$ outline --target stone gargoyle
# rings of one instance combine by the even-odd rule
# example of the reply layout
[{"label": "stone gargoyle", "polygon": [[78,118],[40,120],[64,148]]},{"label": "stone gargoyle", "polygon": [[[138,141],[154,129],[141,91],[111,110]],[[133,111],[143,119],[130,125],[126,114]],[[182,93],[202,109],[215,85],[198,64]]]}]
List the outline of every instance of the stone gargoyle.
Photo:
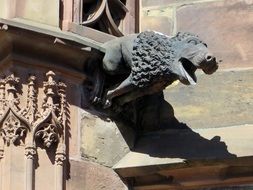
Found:
[{"label": "stone gargoyle", "polygon": [[125,74],[127,77],[122,81],[112,88],[108,89],[104,89],[102,77],[97,77],[92,97],[93,103],[103,102],[105,108],[110,107],[114,99],[124,96],[121,105],[134,100],[142,96],[156,93],[163,90],[167,86],[178,80],[186,85],[192,85],[196,84],[197,80],[195,73],[196,69],[202,69],[207,74],[213,74],[218,68],[218,64],[215,57],[210,53],[205,43],[199,39],[199,37],[190,33],[185,33],[179,32],[175,37],[169,37],[165,35],[151,31],[147,31],[139,34],[134,34],[122,37],[109,41],[103,45],[106,51],[103,61],[103,69],[107,74],[115,76],[115,80],[120,75]]}]

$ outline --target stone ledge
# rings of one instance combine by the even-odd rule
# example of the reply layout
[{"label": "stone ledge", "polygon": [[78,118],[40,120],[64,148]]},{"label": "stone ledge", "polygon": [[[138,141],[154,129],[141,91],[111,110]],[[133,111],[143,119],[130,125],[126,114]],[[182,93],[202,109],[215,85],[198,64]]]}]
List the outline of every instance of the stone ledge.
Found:
[{"label": "stone ledge", "polygon": [[102,43],[96,41],[80,35],[72,33],[72,32],[61,31],[60,28],[56,27],[49,26],[44,24],[38,23],[24,19],[17,18],[13,19],[4,19],[0,18],[0,24],[5,24],[12,27],[16,27],[20,29],[24,29],[28,31],[38,32],[38,33],[47,35],[52,36],[66,40],[69,40],[84,46],[86,46],[102,51],[104,51],[104,48],[102,48]]},{"label": "stone ledge", "polygon": [[169,130],[150,134],[145,136],[140,139],[135,149],[123,158],[119,163],[114,166],[114,170],[122,177],[127,180],[133,180],[135,185],[135,189],[143,190],[150,189],[184,189],[206,187],[226,186],[242,184],[252,184],[253,180],[253,150],[251,144],[253,137],[253,125],[245,125],[241,126],[235,126],[222,128],[187,130]]},{"label": "stone ledge", "polygon": [[[187,130],[182,129],[178,130],[170,130],[152,133],[149,134],[140,138],[134,150],[129,153],[119,162],[114,167],[115,169],[122,168],[137,167],[151,165],[153,165],[183,163],[188,160],[198,160],[227,159],[253,156],[253,150],[251,144],[253,140],[253,124],[249,125],[235,126],[228,127],[203,129]],[[216,150],[212,150],[211,148],[216,148]],[[193,150],[194,146],[196,150]]]},{"label": "stone ledge", "polygon": [[68,172],[65,172],[71,176],[67,177],[66,185],[66,189],[81,190],[114,190],[125,190],[129,189],[126,186],[115,172],[110,168],[104,167],[100,165],[91,162],[76,160],[70,159],[69,164]]}]

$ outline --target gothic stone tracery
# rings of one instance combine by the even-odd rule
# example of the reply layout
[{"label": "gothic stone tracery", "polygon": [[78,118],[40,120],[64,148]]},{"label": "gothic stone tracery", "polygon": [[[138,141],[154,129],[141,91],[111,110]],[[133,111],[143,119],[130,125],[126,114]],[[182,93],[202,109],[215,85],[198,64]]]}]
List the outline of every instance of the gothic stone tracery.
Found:
[{"label": "gothic stone tracery", "polygon": [[[63,189],[63,175],[64,163],[66,159],[65,146],[65,125],[67,121],[66,112],[67,107],[66,92],[67,85],[64,82],[55,80],[55,74],[53,71],[49,71],[46,75],[46,79],[43,83],[43,94],[39,93],[36,82],[37,82],[36,76],[34,75],[27,76],[28,79],[27,84],[27,93],[24,92],[24,84],[22,84],[20,78],[13,74],[0,78],[0,155],[0,159],[5,158],[5,146],[10,148],[21,145],[25,145],[24,150],[24,156],[26,159],[26,190],[33,190],[33,180],[34,160],[37,153],[37,147],[39,146],[45,149],[50,149],[53,144],[56,145],[55,158],[56,176],[57,190]],[[23,94],[27,94],[25,106],[22,104],[19,98]],[[38,99],[42,97],[43,99],[42,105],[38,105]],[[21,89],[21,94],[17,92]]]},{"label": "gothic stone tracery", "polygon": [[65,114],[66,108],[66,85],[62,82],[56,82],[54,79],[56,73],[49,71],[46,75],[46,81],[43,82],[44,92],[43,96],[44,100],[40,108],[39,109],[37,100],[39,95],[36,86],[36,76],[31,74],[28,78],[28,88],[26,104],[22,110],[18,96],[17,89],[18,87],[20,79],[13,74],[3,77],[0,81],[0,113],[1,137],[7,146],[11,144],[18,145],[22,139],[25,143],[25,138],[33,140],[26,143],[35,143],[36,138],[41,140],[45,148],[49,148],[53,143],[62,142],[64,138],[63,133],[66,120]]}]

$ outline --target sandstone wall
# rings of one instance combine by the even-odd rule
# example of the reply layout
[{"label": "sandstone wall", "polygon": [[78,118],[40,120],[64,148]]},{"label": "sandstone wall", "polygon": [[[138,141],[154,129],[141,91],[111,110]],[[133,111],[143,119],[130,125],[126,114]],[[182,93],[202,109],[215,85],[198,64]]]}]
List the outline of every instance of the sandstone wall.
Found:
[{"label": "sandstone wall", "polygon": [[209,46],[209,48],[213,51],[217,58],[222,60],[221,69],[227,69],[233,67],[244,67],[252,67],[251,61],[253,57],[253,46],[252,42],[253,38],[252,34],[253,26],[253,0],[159,0],[161,1],[153,0],[142,0],[141,25],[141,31],[149,29],[159,31],[168,35],[173,35],[180,31],[187,31],[198,34]]},{"label": "sandstone wall", "polygon": [[149,29],[159,31],[169,35],[174,35],[180,31],[188,31],[196,34],[207,43],[209,49],[210,49],[220,62],[218,71],[210,76],[204,75],[203,72],[197,72],[198,82],[196,86],[186,86],[181,84],[175,85],[171,88],[164,89],[165,100],[170,103],[174,109],[176,118],[181,122],[185,123],[192,128],[211,128],[242,125],[252,123],[251,108],[252,110],[252,73],[253,65],[252,61],[253,53],[253,38],[252,34],[253,26],[253,0],[162,0],[158,1],[154,0],[142,0],[141,25],[141,31]]}]

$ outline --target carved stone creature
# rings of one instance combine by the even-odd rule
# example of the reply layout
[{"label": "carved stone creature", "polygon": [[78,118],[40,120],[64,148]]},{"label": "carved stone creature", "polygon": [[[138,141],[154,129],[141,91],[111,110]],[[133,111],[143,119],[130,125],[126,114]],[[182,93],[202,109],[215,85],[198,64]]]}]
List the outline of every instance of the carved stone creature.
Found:
[{"label": "carved stone creature", "polygon": [[[196,84],[197,80],[195,73],[196,69],[202,69],[207,74],[213,74],[218,68],[218,64],[215,57],[209,52],[206,44],[200,40],[198,36],[188,33],[178,33],[175,37],[170,37],[151,31],[147,31],[139,34],[134,34],[116,39],[103,44],[106,51],[103,61],[103,68],[109,75],[115,75],[128,74],[128,77],[116,87],[108,90],[104,95],[104,107],[110,107],[113,99],[120,96],[129,96],[123,104],[142,96],[155,93],[161,91],[176,80],[178,80],[186,85],[192,85]],[[97,81],[96,84],[93,97],[93,101],[96,102],[100,101],[103,87],[101,87],[102,82]]]}]

